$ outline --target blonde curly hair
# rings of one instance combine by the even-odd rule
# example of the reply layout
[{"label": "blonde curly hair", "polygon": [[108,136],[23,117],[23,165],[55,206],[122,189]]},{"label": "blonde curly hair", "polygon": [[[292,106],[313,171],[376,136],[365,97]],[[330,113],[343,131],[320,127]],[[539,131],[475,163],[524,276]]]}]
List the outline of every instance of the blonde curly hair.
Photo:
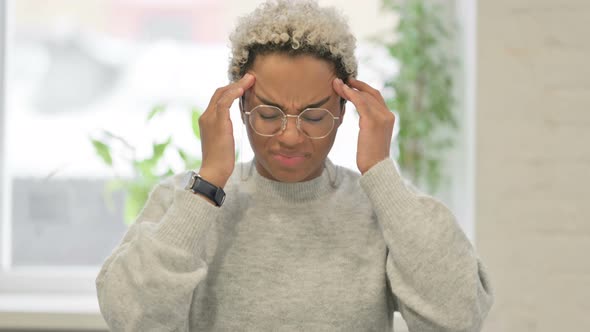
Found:
[{"label": "blonde curly hair", "polygon": [[236,26],[230,37],[232,54],[229,67],[229,80],[235,81],[241,78],[252,66],[257,55],[278,52],[283,52],[291,55],[308,54],[327,60],[335,65],[336,75],[345,81],[350,76],[357,77],[357,60],[354,54],[356,39],[351,33],[345,18],[333,8],[322,8],[313,0],[269,0],[262,4],[249,15],[239,18]]}]

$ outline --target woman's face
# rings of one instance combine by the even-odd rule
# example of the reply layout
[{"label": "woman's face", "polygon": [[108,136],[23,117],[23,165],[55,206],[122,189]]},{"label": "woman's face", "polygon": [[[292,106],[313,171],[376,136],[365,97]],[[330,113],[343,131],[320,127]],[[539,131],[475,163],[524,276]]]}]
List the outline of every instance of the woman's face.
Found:
[{"label": "woman's face", "polygon": [[289,116],[285,130],[271,137],[259,136],[251,127],[243,113],[242,116],[247,128],[248,137],[255,156],[257,170],[263,177],[282,182],[298,182],[310,180],[321,174],[324,162],[334,142],[337,130],[344,115],[344,109],[340,107],[340,98],[332,88],[332,82],[336,77],[334,66],[327,61],[307,55],[290,56],[278,53],[257,56],[250,72],[256,77],[255,85],[245,93],[243,111],[249,111],[261,104],[277,106],[287,114],[297,115],[307,107],[317,107],[326,109],[340,119],[335,122],[334,127],[328,136],[320,139],[311,139],[297,129],[295,118]]}]

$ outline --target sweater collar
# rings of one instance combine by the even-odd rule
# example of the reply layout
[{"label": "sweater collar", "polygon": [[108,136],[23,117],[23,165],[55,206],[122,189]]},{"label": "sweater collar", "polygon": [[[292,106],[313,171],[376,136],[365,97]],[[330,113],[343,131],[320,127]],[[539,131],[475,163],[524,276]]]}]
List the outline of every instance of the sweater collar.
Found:
[{"label": "sweater collar", "polygon": [[320,176],[304,182],[288,183],[272,180],[260,175],[255,166],[255,158],[246,167],[250,169],[251,179],[254,184],[257,195],[264,196],[266,199],[298,203],[309,202],[315,200],[324,196],[335,189],[338,185],[339,181],[339,176],[338,167],[331,162],[330,158],[326,158],[322,172]]}]

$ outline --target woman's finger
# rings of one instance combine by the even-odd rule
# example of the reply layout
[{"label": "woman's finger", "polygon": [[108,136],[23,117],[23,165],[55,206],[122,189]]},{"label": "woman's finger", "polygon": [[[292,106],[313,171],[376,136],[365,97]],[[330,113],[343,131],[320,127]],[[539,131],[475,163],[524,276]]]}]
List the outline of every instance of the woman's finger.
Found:
[{"label": "woman's finger", "polygon": [[[241,87],[244,91],[251,87],[255,80],[253,75],[247,72],[241,79],[225,86],[217,89],[214,93],[207,108],[207,109],[214,109],[216,110],[220,100],[228,91],[237,88]],[[228,107],[232,105],[230,103]]]},{"label": "woman's finger", "polygon": [[229,109],[235,100],[243,95],[245,91],[253,85],[255,80],[253,75],[247,73],[243,78],[236,82],[230,85],[229,89],[224,92],[218,100],[215,106],[216,108],[216,113],[223,112],[226,117],[229,117]]},{"label": "woman's finger", "polygon": [[342,98],[349,100],[349,99],[344,93],[342,84],[343,84],[342,80],[338,78],[337,78],[333,80],[333,87],[336,93]]},{"label": "woman's finger", "polygon": [[350,85],[354,88],[359,90],[360,91],[365,92],[369,94],[379,102],[385,106],[385,102],[383,97],[382,96],[380,91],[374,88],[365,82],[352,77],[349,78]]},{"label": "woman's finger", "polygon": [[363,94],[363,93],[350,87],[340,80],[335,84],[338,84],[342,92],[342,96],[353,103],[358,113],[362,116],[366,114],[369,110],[369,104],[367,98]]},{"label": "woman's finger", "polygon": [[255,79],[255,76],[249,73],[246,73],[241,79],[232,84],[233,86],[240,87],[245,90],[246,90],[251,87],[254,83]]},{"label": "woman's finger", "polygon": [[244,91],[243,87],[235,87],[226,91],[219,99],[216,104],[216,114],[218,115],[227,113],[229,116],[229,109],[233,103],[235,99],[243,95]]}]

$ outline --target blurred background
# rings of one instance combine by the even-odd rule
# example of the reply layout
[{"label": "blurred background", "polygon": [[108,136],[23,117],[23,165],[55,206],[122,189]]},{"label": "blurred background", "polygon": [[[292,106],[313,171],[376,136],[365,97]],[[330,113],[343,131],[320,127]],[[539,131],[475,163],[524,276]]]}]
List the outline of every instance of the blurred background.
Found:
[{"label": "blurred background", "polygon": [[[228,84],[229,36],[236,18],[249,12],[262,1],[164,0],[0,0],[0,101],[0,330],[103,331],[107,328],[99,313],[93,283],[100,266],[127,230],[131,190],[113,190],[113,179],[133,179],[144,187],[139,196],[162,175],[180,172],[188,165],[180,150],[190,153],[198,164],[200,146],[191,123],[191,111],[205,108],[215,88]],[[590,259],[584,258],[590,250],[590,120],[590,67],[585,63],[590,56],[590,2],[576,0],[532,1],[423,0],[444,10],[431,12],[450,27],[451,38],[441,41],[441,48],[455,59],[455,64],[425,72],[426,80],[448,75],[453,82],[443,94],[458,126],[438,130],[452,135],[455,143],[436,157],[443,179],[437,191],[427,185],[436,172],[426,172],[412,181],[450,207],[490,271],[496,299],[483,331],[590,331]],[[324,0],[320,5],[334,5],[348,17],[351,28],[358,38],[359,77],[383,91],[388,100],[400,99],[400,91],[390,91],[391,84],[409,84],[400,79],[408,60],[391,58],[392,43],[403,41],[404,32],[394,29],[409,13],[385,8],[382,1]],[[356,171],[355,154],[358,120],[349,110],[329,158]],[[407,153],[404,133],[397,122],[391,155],[398,160]],[[240,125],[233,125],[241,160],[247,161],[253,156]],[[406,120],[412,116],[394,101],[391,109]],[[423,139],[437,126],[417,118],[414,123],[424,124]],[[148,171],[128,161],[154,162]],[[234,124],[241,123],[235,104],[231,113]],[[396,331],[405,331],[404,320],[397,316]]]}]

